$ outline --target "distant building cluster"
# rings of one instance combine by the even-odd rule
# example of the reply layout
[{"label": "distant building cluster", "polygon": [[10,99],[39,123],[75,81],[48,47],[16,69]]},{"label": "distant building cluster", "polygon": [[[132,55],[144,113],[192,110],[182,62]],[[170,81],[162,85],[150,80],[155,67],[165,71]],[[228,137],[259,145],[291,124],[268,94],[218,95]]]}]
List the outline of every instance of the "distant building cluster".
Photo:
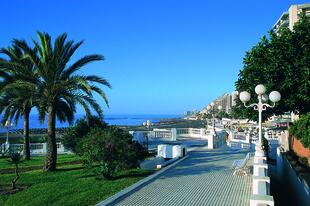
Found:
[{"label": "distant building cluster", "polygon": [[277,33],[283,28],[289,28],[290,30],[294,30],[293,29],[294,24],[298,21],[300,13],[305,12],[307,16],[310,16],[310,4],[300,4],[296,5],[291,5],[288,11],[284,12],[280,17],[273,27],[273,31]]},{"label": "distant building cluster", "polygon": [[197,110],[194,110],[190,111],[186,111],[184,112],[184,116],[189,116],[197,114],[199,111]]},{"label": "distant building cluster", "polygon": [[[283,28],[288,28],[292,31],[294,25],[299,19],[299,15],[303,12],[308,16],[310,17],[310,3],[308,4],[301,4],[291,5],[288,10],[289,11],[284,12],[273,26],[273,31],[277,33]],[[239,92],[234,90],[231,94],[225,93],[213,101],[216,106],[215,108],[217,108],[217,106],[222,106],[222,111],[223,111],[229,114],[232,112],[232,108],[236,105],[236,101],[238,98]],[[207,113],[207,106],[200,111],[195,110],[183,112],[185,113],[183,114],[189,118],[196,118],[197,114],[202,113]],[[299,116],[292,113],[291,112],[290,116],[292,120],[293,121],[297,120]]]},{"label": "distant building cluster", "polygon": [[238,91],[235,91],[230,94],[226,93],[225,93],[213,101],[217,106],[222,106],[224,112],[228,113],[229,114],[231,113],[232,107],[236,105],[236,101],[238,97]]}]

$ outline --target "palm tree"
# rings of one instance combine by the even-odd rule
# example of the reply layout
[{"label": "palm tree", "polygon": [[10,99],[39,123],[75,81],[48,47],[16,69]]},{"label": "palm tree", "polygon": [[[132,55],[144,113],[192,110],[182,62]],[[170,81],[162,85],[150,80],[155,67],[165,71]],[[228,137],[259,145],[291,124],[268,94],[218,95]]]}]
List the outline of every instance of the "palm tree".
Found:
[{"label": "palm tree", "polygon": [[[24,159],[29,160],[30,158],[30,150],[29,127],[29,115],[31,111],[32,107],[36,106],[36,85],[38,78],[34,70],[34,66],[32,62],[28,59],[24,59],[24,51],[20,48],[13,41],[13,46],[11,47],[1,49],[0,52],[4,54],[9,57],[9,60],[1,59],[0,62],[0,66],[1,70],[0,75],[2,78],[0,85],[0,89],[1,93],[0,98],[0,113],[4,115],[2,115],[2,125],[7,121],[15,120],[16,124],[21,116],[22,116],[24,120],[24,146],[23,153]],[[34,53],[35,53],[35,50],[31,49]],[[16,42],[17,40],[13,40]]]},{"label": "palm tree", "polygon": [[55,131],[56,116],[61,121],[67,121],[72,124],[77,103],[81,105],[85,111],[87,117],[91,116],[91,108],[102,118],[103,112],[100,106],[95,100],[93,96],[94,92],[100,95],[108,107],[108,102],[105,93],[99,86],[105,86],[111,88],[110,83],[104,78],[94,75],[86,75],[78,74],[82,67],[91,62],[104,60],[103,55],[88,55],[79,59],[70,65],[68,65],[71,58],[77,49],[82,45],[82,41],[75,43],[71,40],[67,42],[67,34],[65,33],[59,36],[55,39],[54,44],[52,44],[51,36],[47,33],[37,32],[39,41],[33,41],[35,48],[38,52],[34,52],[23,40],[17,44],[27,52],[27,56],[36,67],[36,71],[40,77],[40,81],[38,85],[38,90],[41,95],[39,103],[40,107],[40,119],[43,121],[47,112],[48,123],[47,154],[44,169],[48,171],[56,170],[57,154],[57,149]]}]

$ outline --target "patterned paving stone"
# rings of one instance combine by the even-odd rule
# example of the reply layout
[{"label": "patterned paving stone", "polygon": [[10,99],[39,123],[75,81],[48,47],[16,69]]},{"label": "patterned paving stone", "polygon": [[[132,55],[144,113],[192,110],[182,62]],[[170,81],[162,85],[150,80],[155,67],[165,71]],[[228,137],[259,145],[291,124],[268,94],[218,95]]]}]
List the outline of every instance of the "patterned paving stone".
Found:
[{"label": "patterned paving stone", "polygon": [[205,148],[201,148],[201,149],[191,152],[188,158],[165,172],[157,178],[139,190],[124,198],[118,201],[117,205],[127,206],[144,205],[149,206],[154,205],[165,205],[169,206],[176,205],[180,206],[181,205],[187,206],[194,205],[216,205],[223,206],[228,205],[235,206],[250,205],[249,201],[251,193],[252,181],[251,175],[247,176],[234,176],[231,167],[234,160],[244,158],[247,152],[243,151],[235,151],[228,148],[224,148],[213,150],[209,150]]}]

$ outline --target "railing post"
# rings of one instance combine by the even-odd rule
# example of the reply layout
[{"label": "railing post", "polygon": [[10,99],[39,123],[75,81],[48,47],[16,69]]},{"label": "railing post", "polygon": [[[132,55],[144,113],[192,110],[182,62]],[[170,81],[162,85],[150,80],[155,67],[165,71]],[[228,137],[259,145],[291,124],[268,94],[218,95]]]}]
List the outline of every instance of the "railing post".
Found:
[{"label": "railing post", "polygon": [[176,141],[177,137],[177,129],[176,128],[172,128],[171,131],[171,135],[172,141]]},{"label": "railing post", "polygon": [[42,143],[43,145],[43,149],[42,147],[43,153],[45,153],[47,152],[47,143]]},{"label": "railing post", "polygon": [[210,134],[208,136],[208,149],[214,149],[214,137],[213,132],[210,131]]}]

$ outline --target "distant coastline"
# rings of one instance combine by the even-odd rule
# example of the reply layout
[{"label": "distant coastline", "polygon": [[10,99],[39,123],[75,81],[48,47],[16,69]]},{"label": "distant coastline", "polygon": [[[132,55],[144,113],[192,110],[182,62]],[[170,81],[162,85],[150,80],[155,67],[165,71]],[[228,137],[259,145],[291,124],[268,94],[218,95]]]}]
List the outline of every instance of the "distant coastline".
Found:
[{"label": "distant coastline", "polygon": [[[167,114],[155,115],[149,114],[147,115],[105,115],[104,117],[105,123],[106,121],[109,125],[128,126],[138,126],[140,125],[147,120],[149,120],[152,122],[157,123],[163,120],[168,119],[177,119],[182,118],[182,115],[176,115],[172,114],[172,115]],[[47,128],[47,119],[42,125],[38,119],[38,115],[33,114],[35,115],[30,115],[30,128],[43,128],[41,129]],[[23,119],[18,120],[18,124],[10,128],[10,130],[16,130],[23,129]],[[58,121],[57,120],[56,127],[61,128],[69,127],[70,126],[67,122],[63,123]],[[86,115],[77,114],[75,117],[75,121],[74,122],[78,119]],[[4,132],[7,130],[5,128],[1,127],[0,129],[0,133]]]}]

